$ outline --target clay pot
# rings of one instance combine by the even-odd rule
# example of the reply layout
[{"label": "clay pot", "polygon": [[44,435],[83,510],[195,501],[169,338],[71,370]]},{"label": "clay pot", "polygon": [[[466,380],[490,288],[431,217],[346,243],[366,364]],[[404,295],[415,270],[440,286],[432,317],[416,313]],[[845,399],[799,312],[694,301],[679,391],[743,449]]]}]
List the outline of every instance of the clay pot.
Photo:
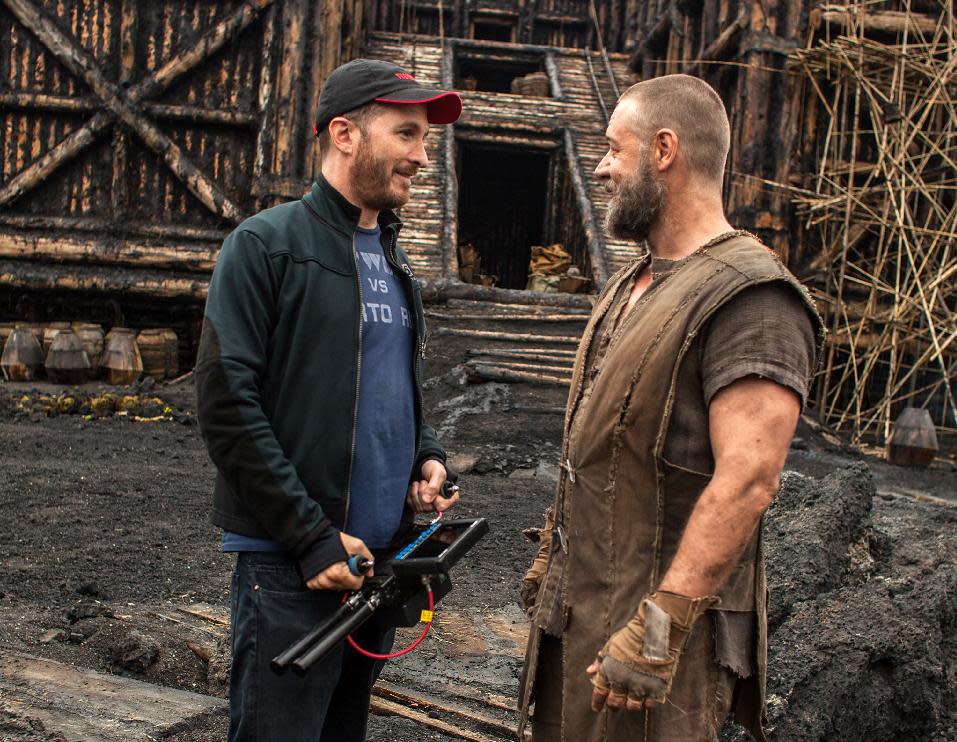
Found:
[{"label": "clay pot", "polygon": [[89,359],[91,367],[90,374],[91,378],[95,378],[99,375],[100,369],[100,360],[103,354],[105,344],[103,331],[100,325],[91,323],[78,323],[74,325],[74,331],[80,339]]},{"label": "clay pot", "polygon": [[43,324],[42,337],[42,341],[44,357],[48,354],[53,340],[59,332],[71,329],[71,323],[63,321],[56,321]]},{"label": "clay pot", "polygon": [[72,329],[62,329],[57,332],[53,339],[46,357],[45,367],[47,375],[51,381],[61,384],[76,385],[84,383],[89,379],[91,366],[89,358],[79,337]]},{"label": "clay pot", "polygon": [[167,374],[167,362],[166,341],[163,335],[163,330],[152,328],[142,330],[137,336],[136,341],[141,353],[144,375],[149,376],[157,380],[163,380]]},{"label": "clay pot", "polygon": [[906,407],[896,420],[886,447],[886,458],[890,463],[903,466],[918,466],[925,467],[930,465],[938,452],[939,446],[933,421],[927,409]]},{"label": "clay pot", "polygon": [[166,351],[167,355],[166,364],[166,370],[167,378],[174,378],[179,375],[179,369],[178,360],[179,348],[178,337],[175,331],[169,328],[163,328],[163,335],[166,342]]},{"label": "clay pot", "polygon": [[17,325],[6,340],[0,360],[0,367],[5,378],[12,381],[28,381],[37,378],[43,366],[43,354],[42,347],[35,334],[27,328]]},{"label": "clay pot", "polygon": [[143,363],[134,333],[131,329],[127,328],[114,327],[107,335],[105,342],[105,348],[101,361],[101,365],[105,379],[109,383],[115,385],[127,385],[135,383],[143,372]]}]

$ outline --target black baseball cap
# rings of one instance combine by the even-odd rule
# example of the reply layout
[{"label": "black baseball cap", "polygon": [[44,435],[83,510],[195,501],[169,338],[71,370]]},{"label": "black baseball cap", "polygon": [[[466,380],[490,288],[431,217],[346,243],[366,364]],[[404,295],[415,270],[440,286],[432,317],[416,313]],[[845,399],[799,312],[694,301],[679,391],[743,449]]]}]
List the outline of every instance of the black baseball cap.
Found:
[{"label": "black baseball cap", "polygon": [[419,84],[414,77],[395,64],[380,60],[356,59],[339,67],[330,74],[321,89],[315,127],[316,134],[325,129],[333,118],[372,102],[392,104],[427,104],[428,122],[435,124],[451,124],[459,118],[462,108],[462,100],[458,93],[427,88]]}]

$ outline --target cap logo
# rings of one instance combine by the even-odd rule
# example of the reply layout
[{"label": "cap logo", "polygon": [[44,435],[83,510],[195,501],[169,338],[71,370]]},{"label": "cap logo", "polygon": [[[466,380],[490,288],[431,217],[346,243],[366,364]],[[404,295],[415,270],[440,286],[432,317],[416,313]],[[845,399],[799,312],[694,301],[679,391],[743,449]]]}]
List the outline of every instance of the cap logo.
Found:
[{"label": "cap logo", "polygon": [[403,72],[395,73],[395,77],[405,80],[415,81],[415,78],[411,75],[407,73]]}]

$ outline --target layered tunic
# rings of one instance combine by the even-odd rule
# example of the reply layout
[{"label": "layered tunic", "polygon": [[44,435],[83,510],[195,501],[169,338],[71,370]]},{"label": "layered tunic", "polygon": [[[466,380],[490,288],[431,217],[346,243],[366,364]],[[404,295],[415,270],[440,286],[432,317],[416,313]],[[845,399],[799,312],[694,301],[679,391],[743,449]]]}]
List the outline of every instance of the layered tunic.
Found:
[{"label": "layered tunic", "polygon": [[[593,740],[643,740],[650,730],[647,713],[593,713],[590,709],[591,687],[583,669],[594,660],[607,638],[633,616],[643,595],[654,591],[671,563],[689,515],[710,478],[710,470],[669,464],[665,454],[680,379],[690,366],[689,350],[715,313],[747,289],[773,285],[790,297],[812,335],[820,341],[824,332],[810,297],[771,252],[748,234],[738,232],[707,245],[673,266],[619,323],[612,333],[600,332],[642,265],[638,260],[612,278],[598,302],[580,345],[568,403],[550,563],[537,598],[522,685],[523,726],[532,700],[542,631],[561,638],[565,671],[562,681],[562,739],[583,742]],[[733,620],[714,622],[734,632],[748,626],[747,658],[738,661],[756,670],[737,705],[736,716],[759,737],[766,661],[766,588],[758,530],[720,592],[722,613]],[[688,420],[707,421],[707,400],[703,394],[697,399],[682,399]],[[696,433],[707,445],[707,425]]]}]

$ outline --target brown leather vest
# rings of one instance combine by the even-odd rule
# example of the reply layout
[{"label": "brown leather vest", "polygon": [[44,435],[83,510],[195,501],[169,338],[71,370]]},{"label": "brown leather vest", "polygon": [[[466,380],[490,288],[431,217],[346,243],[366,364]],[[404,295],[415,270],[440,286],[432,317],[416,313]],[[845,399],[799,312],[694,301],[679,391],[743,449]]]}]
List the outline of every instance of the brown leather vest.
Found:
[{"label": "brown leather vest", "polygon": [[[817,316],[812,300],[775,256],[750,235],[738,234],[720,243],[700,249],[677,264],[655,291],[647,293],[616,329],[589,395],[582,400],[584,365],[597,326],[608,311],[619,288],[633,273],[627,268],[612,278],[597,305],[579,348],[566,414],[561,475],[556,502],[556,529],[551,560],[536,605],[522,689],[523,723],[532,696],[540,630],[562,638],[565,671],[563,695],[563,740],[645,739],[637,714],[594,714],[589,707],[591,688],[583,670],[595,657],[609,636],[634,616],[642,596],[655,590],[675,554],[686,520],[710,477],[668,465],[662,458],[681,363],[693,340],[714,312],[739,292],[758,283],[781,282],[791,286],[804,298],[812,315]],[[720,592],[722,610],[758,612],[761,633],[766,625],[764,572],[757,533]],[[753,699],[759,713],[763,706],[766,636],[758,636],[759,698]]]}]

